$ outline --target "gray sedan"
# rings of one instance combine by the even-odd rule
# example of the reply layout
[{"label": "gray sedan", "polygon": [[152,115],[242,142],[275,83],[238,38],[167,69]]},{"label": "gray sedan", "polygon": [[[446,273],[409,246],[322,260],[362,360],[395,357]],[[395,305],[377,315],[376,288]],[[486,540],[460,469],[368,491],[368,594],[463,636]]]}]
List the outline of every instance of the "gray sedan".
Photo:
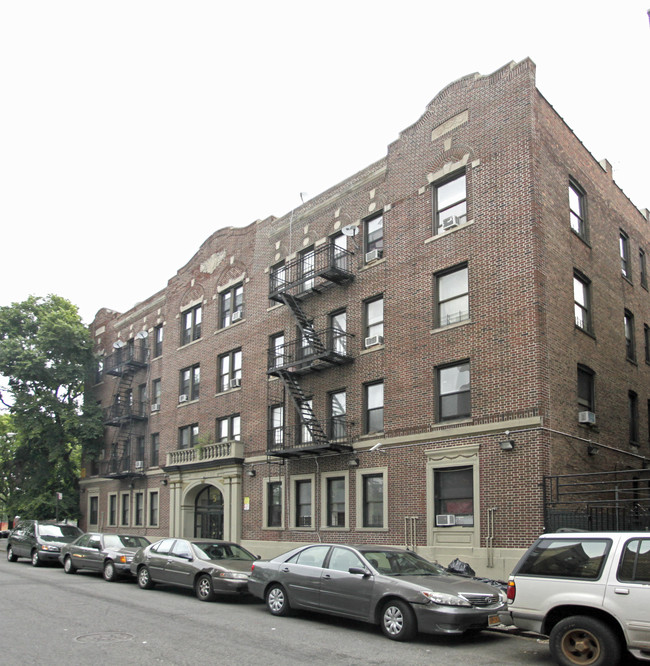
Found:
[{"label": "gray sedan", "polygon": [[268,561],[255,562],[248,583],[249,592],[264,600],[271,613],[278,616],[287,615],[291,609],[311,610],[378,624],[388,638],[400,641],[411,640],[419,632],[434,634],[459,634],[481,630],[499,622],[497,613],[505,608],[505,595],[501,590],[481,582],[449,574],[440,566],[426,560],[412,551],[392,547],[331,545],[320,544],[300,547]]},{"label": "gray sedan", "polygon": [[143,589],[149,589],[157,583],[179,586],[193,589],[198,599],[202,601],[211,601],[219,594],[247,594],[247,583],[252,563],[258,558],[236,543],[215,540],[201,539],[192,540],[176,538],[166,538],[136,552],[131,565],[131,572],[136,575],[139,586]]}]

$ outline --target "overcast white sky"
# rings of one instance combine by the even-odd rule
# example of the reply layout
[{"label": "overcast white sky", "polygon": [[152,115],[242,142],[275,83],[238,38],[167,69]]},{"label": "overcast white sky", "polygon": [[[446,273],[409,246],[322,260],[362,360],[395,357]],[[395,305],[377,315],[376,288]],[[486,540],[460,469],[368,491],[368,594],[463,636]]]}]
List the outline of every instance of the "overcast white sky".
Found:
[{"label": "overcast white sky", "polygon": [[247,2],[137,0],[0,2],[0,230],[1,256],[0,305],[54,292],[76,303],[87,324],[101,306],[123,311],[160,289],[218,227],[243,226],[272,214],[281,216],[300,203],[300,191],[314,196],[385,155],[387,145],[422,115],[428,102],[451,81],[476,71],[487,75],[510,61],[531,57],[537,66],[537,86],[597,159],[609,158],[618,184],[639,208],[650,207],[648,156],[650,152],[650,0],[531,2],[514,1],[358,0]]}]

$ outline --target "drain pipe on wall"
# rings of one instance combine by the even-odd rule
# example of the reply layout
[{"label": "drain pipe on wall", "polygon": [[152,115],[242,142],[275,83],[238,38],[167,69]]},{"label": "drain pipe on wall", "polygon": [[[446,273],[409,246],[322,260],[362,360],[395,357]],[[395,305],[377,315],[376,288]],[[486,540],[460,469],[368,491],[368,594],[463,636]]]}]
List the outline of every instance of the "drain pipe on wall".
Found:
[{"label": "drain pipe on wall", "polygon": [[486,539],[487,559],[487,568],[494,568],[494,552],[493,548],[494,534],[494,515],[498,509],[494,507],[492,508],[488,508],[487,513],[487,535]]}]

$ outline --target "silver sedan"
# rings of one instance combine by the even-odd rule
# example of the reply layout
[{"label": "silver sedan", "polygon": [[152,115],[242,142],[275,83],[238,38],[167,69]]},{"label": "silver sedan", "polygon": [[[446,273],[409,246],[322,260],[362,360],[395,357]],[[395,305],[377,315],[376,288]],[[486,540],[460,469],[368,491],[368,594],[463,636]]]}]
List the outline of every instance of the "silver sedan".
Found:
[{"label": "silver sedan", "polygon": [[254,562],[248,584],[249,591],[255,596],[264,600],[270,612],[278,616],[286,615],[294,608],[321,612],[377,624],[388,638],[400,641],[411,640],[418,632],[436,634],[459,634],[481,630],[499,622],[498,612],[505,608],[505,594],[499,589],[487,584],[447,573],[444,568],[426,560],[412,551],[390,547],[316,544],[299,547],[271,560]]}]

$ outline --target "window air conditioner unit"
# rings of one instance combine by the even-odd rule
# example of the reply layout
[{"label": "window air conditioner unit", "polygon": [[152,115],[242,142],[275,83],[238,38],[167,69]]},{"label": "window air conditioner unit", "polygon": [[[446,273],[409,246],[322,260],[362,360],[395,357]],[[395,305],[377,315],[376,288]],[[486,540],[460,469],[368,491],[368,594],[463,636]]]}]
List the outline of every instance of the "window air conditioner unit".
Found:
[{"label": "window air conditioner unit", "polygon": [[185,402],[188,401],[188,395],[186,394],[182,394],[180,395],[179,396],[179,403]]},{"label": "window air conditioner unit", "polygon": [[365,256],[365,262],[368,263],[381,258],[383,255],[383,251],[381,250],[373,250],[371,251],[366,253]]},{"label": "window air conditioner unit", "polygon": [[230,380],[230,388],[237,388],[241,387],[241,378],[234,378]]},{"label": "window air conditioner unit", "polygon": [[231,322],[235,322],[241,320],[243,317],[243,310],[234,311],[231,317]]},{"label": "window air conditioner unit", "polygon": [[448,216],[442,220],[442,229],[445,230],[458,226],[459,222],[459,218],[456,216]]},{"label": "window air conditioner unit", "polygon": [[151,412],[156,412],[160,411],[160,404],[158,403],[153,403],[151,406]]},{"label": "window air conditioner unit", "polygon": [[138,461],[135,461],[135,469],[143,469],[144,465],[144,461],[140,460],[136,460]]},{"label": "window air conditioner unit", "polygon": [[596,416],[594,412],[588,411],[583,411],[578,413],[578,422],[584,424],[595,425],[596,421]]},{"label": "window air conditioner unit", "polygon": [[365,348],[371,347],[377,345],[383,344],[384,340],[383,336],[376,335],[374,336],[370,336],[365,338],[365,345],[364,343]]},{"label": "window air conditioner unit", "polygon": [[440,527],[441,526],[452,526],[456,524],[455,518],[455,514],[437,514],[436,517],[436,526]]}]

